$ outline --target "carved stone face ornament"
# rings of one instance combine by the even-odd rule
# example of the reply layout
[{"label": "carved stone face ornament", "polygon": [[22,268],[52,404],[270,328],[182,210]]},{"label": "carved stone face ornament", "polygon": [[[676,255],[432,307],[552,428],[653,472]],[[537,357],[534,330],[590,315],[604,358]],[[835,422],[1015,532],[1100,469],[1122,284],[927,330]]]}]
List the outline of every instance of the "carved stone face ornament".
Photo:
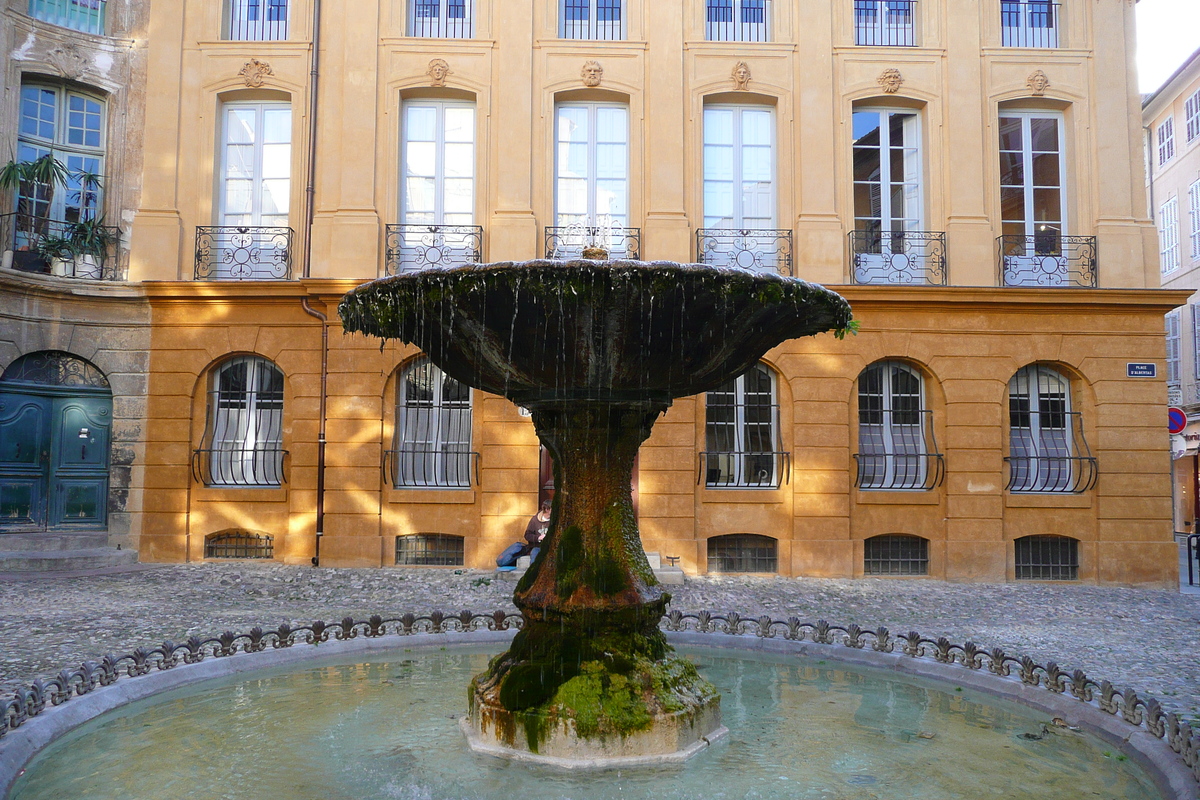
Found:
[{"label": "carved stone face ornament", "polygon": [[734,83],[735,90],[748,90],[748,85],[751,79],[751,71],[747,63],[742,60],[736,63],[731,72],[731,77]]},{"label": "carved stone face ornament", "polygon": [[588,60],[583,66],[580,73],[584,86],[589,87],[596,87],[601,84],[603,73],[603,69],[599,62],[592,60]]},{"label": "carved stone face ornament", "polygon": [[899,70],[895,68],[890,68],[883,71],[877,79],[877,82],[885,93],[894,94],[899,90],[904,80]]},{"label": "carved stone face ornament", "polygon": [[1046,74],[1040,68],[1028,76],[1027,81],[1027,85],[1034,96],[1043,96],[1050,83]]},{"label": "carved stone face ornament", "polygon": [[430,77],[432,86],[437,87],[444,87],[446,84],[447,76],[452,73],[445,59],[435,58],[429,62],[426,74]]}]

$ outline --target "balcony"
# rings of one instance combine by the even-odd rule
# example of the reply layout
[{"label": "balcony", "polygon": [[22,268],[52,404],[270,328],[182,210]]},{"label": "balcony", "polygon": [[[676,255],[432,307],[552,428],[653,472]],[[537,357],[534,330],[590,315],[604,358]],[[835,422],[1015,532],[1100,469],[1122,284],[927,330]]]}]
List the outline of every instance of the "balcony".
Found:
[{"label": "balcony", "polygon": [[1078,287],[1095,288],[1097,284],[1097,237],[1085,236],[1077,237],[1061,236],[1053,231],[1030,236],[1006,235],[998,238],[999,264],[1000,269],[999,284],[1006,287]]},{"label": "balcony", "polygon": [[916,45],[915,21],[916,17],[916,0],[855,0],[854,10],[855,18],[855,44],[861,46],[895,46],[912,47]]},{"label": "balcony", "polygon": [[385,271],[391,276],[425,269],[454,267],[481,261],[482,226],[450,225],[408,224],[390,224],[386,228]]},{"label": "balcony", "polygon": [[740,42],[765,42],[770,40],[768,23],[770,18],[772,0],[706,0],[706,40],[711,41]]},{"label": "balcony", "polygon": [[62,27],[96,35],[103,35],[105,31],[105,15],[107,0],[29,0],[28,12],[31,17]]},{"label": "balcony", "polygon": [[1002,45],[1006,47],[1051,48],[1059,47],[1059,38],[1060,4],[1035,0],[1001,0]]},{"label": "balcony", "polygon": [[1080,412],[1053,411],[1040,413],[1027,412],[1019,427],[1012,427],[1010,433],[1010,456],[1003,458],[1009,468],[1009,478],[1005,489],[1014,493],[1063,493],[1078,494],[1090,490],[1096,483],[1098,476],[1098,461],[1091,453],[1083,434],[1083,427]]},{"label": "balcony", "polygon": [[774,271],[789,277],[792,273],[792,231],[784,229],[735,229],[713,228],[697,230],[697,262],[715,266],[732,267],[762,271]]},{"label": "balcony", "polygon": [[408,35],[415,37],[469,39],[473,37],[474,0],[413,0],[409,5]]},{"label": "balcony", "polygon": [[633,227],[597,226],[589,226],[574,224],[568,226],[546,227],[544,231],[546,259],[582,259],[585,248],[601,248],[608,252],[610,258],[617,259],[640,260],[640,228]]},{"label": "balcony", "polygon": [[623,0],[562,0],[560,7],[561,37],[565,39],[586,40],[619,41],[625,38],[622,10]]},{"label": "balcony", "polygon": [[208,487],[268,488],[279,487],[285,482],[284,459],[289,454],[287,450],[268,445],[249,448],[226,448],[196,449],[192,455],[192,475],[196,482]]},{"label": "balcony", "polygon": [[289,0],[227,0],[227,16],[225,30],[225,38],[229,40],[244,41],[283,41],[288,39],[289,15]]},{"label": "balcony", "polygon": [[699,455],[699,465],[697,485],[703,484],[706,488],[733,488],[778,489],[784,481],[790,483],[791,465],[791,453],[784,451],[763,452],[741,451],[701,451]]},{"label": "balcony", "polygon": [[0,215],[0,241],[4,242],[3,264],[16,270],[79,279],[116,281],[124,279],[119,257],[120,229],[116,226],[103,225],[99,219],[70,222],[45,218],[19,212]]},{"label": "balcony", "polygon": [[426,446],[385,450],[383,461],[384,478],[388,485],[398,489],[411,488],[468,488],[473,484],[479,486],[480,452],[447,448],[438,450]]},{"label": "balcony", "polygon": [[196,233],[195,280],[247,280],[266,281],[291,279],[294,231],[288,227],[221,226],[197,226]]},{"label": "balcony", "polygon": [[859,452],[852,455],[856,465],[855,486],[861,489],[879,491],[929,491],[941,485],[945,477],[944,456],[939,452],[933,432],[932,412],[927,410],[903,410],[859,409]]},{"label": "balcony", "polygon": [[908,231],[883,233],[876,230],[857,230],[850,232],[851,272],[852,283],[860,284],[921,285],[946,285],[946,240],[944,232]]}]

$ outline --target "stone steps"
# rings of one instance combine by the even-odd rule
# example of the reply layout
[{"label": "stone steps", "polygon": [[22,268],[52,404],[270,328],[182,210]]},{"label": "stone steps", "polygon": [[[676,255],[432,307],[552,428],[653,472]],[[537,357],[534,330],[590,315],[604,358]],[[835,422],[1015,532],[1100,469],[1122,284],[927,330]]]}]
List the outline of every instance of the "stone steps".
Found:
[{"label": "stone steps", "polygon": [[81,531],[77,532],[21,532],[0,534],[0,573],[78,572],[126,567],[138,563],[137,550],[121,550],[108,546],[108,533],[103,531]]},{"label": "stone steps", "polygon": [[0,533],[0,554],[16,551],[52,551],[103,548],[108,545],[108,534],[103,531],[58,533],[50,532]]}]

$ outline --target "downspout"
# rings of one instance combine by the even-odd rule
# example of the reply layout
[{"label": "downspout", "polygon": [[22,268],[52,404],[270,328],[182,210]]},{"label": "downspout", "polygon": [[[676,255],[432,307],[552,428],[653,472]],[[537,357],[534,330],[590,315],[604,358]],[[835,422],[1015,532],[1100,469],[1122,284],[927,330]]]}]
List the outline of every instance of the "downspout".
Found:
[{"label": "downspout", "polygon": [[[312,232],[315,214],[316,147],[318,128],[317,121],[320,41],[321,27],[321,0],[313,0],[312,37],[312,50],[309,93],[308,173],[307,177],[305,211],[303,223],[303,278],[311,277],[312,249]],[[320,393],[319,398],[319,423],[317,465],[315,537],[312,566],[319,566],[321,541],[324,534],[324,519],[328,361],[328,320],[325,314],[317,311],[310,306],[308,298],[304,297],[301,302],[303,310],[320,321],[322,328]]]},{"label": "downspout", "polygon": [[1145,134],[1144,138],[1148,179],[1148,196],[1150,220],[1156,224],[1156,211],[1154,193],[1154,173],[1155,169],[1154,158],[1154,144],[1151,130],[1148,126],[1144,126],[1143,130]]}]

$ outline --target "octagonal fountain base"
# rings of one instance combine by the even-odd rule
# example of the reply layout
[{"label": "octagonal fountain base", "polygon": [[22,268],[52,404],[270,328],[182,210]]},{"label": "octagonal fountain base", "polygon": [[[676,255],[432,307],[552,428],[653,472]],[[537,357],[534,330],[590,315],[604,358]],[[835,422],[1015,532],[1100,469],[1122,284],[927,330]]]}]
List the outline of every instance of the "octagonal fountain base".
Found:
[{"label": "octagonal fountain base", "polygon": [[686,761],[729,734],[721,721],[720,696],[715,694],[686,709],[655,714],[646,728],[628,733],[586,738],[579,736],[573,719],[510,711],[473,691],[470,714],[459,722],[472,750],[481,754],[572,769],[611,768]]}]

